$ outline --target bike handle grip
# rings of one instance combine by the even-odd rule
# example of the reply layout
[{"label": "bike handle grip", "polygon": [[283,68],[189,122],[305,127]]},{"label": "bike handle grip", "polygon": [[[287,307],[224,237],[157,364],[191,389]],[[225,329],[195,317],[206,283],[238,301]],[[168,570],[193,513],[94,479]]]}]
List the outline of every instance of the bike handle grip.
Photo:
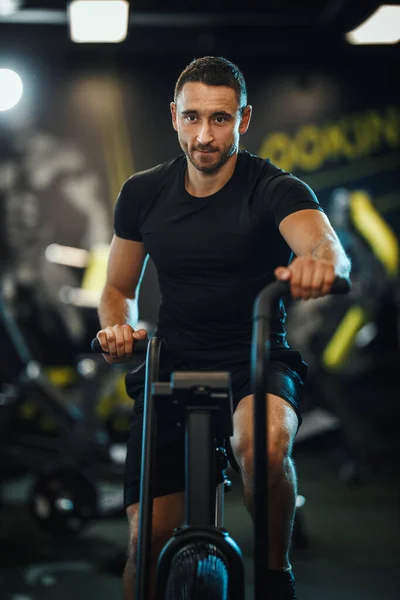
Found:
[{"label": "bike handle grip", "polygon": [[340,277],[336,277],[336,278],[333,283],[329,292],[329,294],[335,294],[333,295],[342,294],[346,294],[350,292],[351,288],[351,282],[349,279]]},{"label": "bike handle grip", "polygon": [[[340,277],[337,276],[333,282],[331,287],[328,293],[329,295],[333,295],[348,294],[351,289],[351,283],[349,279]],[[285,282],[286,283],[288,292],[290,292],[290,281]]]},{"label": "bike handle grip", "polygon": [[[351,282],[348,278],[336,277],[327,295],[341,295],[349,293],[351,289]],[[274,284],[270,284],[271,288],[275,285],[278,292],[282,295],[290,295],[291,285],[289,280],[281,281],[283,280],[275,280]],[[266,292],[269,286],[266,286]]]},{"label": "bike handle grip", "polygon": [[[147,351],[147,347],[149,342],[148,338],[143,340],[139,340],[134,342],[133,347],[133,355],[145,355]],[[99,354],[100,353],[105,354],[109,354],[102,349],[99,341],[97,337],[92,340],[91,344],[91,348],[92,352]]]},{"label": "bike handle grip", "polygon": [[[276,279],[275,281],[265,286],[259,294],[254,305],[253,312],[253,318],[257,319],[262,318],[267,320],[270,319],[274,307],[280,300],[283,297],[291,295],[291,287],[290,280],[286,280],[284,281]],[[339,294],[347,294],[351,288],[351,284],[350,280],[346,278],[336,277],[328,294],[338,295]]]}]

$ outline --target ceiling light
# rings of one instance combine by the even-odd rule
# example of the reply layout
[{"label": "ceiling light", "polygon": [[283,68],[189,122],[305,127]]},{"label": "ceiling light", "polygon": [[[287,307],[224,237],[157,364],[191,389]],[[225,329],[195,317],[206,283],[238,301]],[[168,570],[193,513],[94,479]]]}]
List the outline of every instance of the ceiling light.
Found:
[{"label": "ceiling light", "polygon": [[365,21],[357,28],[346,34],[346,40],[353,44],[392,44],[397,43],[400,39],[400,6],[388,5],[382,5]]},{"label": "ceiling light", "polygon": [[70,36],[73,41],[79,43],[116,43],[121,42],[126,38],[128,27],[129,5],[128,0],[73,0],[70,4],[68,9],[70,29]]},{"label": "ceiling light", "polygon": [[1,17],[5,16],[9,16],[15,13],[21,8],[22,0],[0,0],[0,15]]},{"label": "ceiling light", "polygon": [[1,68],[0,71],[0,111],[5,111],[11,109],[18,103],[21,98],[23,90],[23,86],[22,81],[18,74],[14,71],[9,69]]}]

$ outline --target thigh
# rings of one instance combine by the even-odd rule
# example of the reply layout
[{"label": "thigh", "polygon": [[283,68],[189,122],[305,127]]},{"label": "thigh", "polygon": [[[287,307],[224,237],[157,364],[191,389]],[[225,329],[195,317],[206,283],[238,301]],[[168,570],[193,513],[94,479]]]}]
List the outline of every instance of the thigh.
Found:
[{"label": "thigh", "polygon": [[[268,389],[267,420],[268,426],[269,454],[282,455],[287,455],[291,453],[294,440],[301,423],[301,396],[303,384],[303,379],[297,371],[283,361],[273,360],[269,363],[268,382]],[[228,456],[234,468],[238,469],[237,460],[244,455],[248,456],[252,453],[253,445],[254,414],[253,409],[253,397],[251,390],[250,369],[232,372],[234,411],[234,434],[227,447]],[[290,350],[289,354],[291,359],[301,360],[300,354]]]},{"label": "thigh", "polygon": [[[293,362],[293,354],[297,358],[300,354],[290,350],[285,352],[288,354],[287,362],[280,360],[271,360],[269,364],[268,374],[267,393],[280,398],[290,406],[297,416],[299,428],[302,422],[301,409],[301,403],[302,391],[304,383],[304,377],[289,362]],[[233,402],[235,413],[240,403],[245,397],[252,395],[251,383],[250,366],[239,370],[232,371],[232,380]]]}]

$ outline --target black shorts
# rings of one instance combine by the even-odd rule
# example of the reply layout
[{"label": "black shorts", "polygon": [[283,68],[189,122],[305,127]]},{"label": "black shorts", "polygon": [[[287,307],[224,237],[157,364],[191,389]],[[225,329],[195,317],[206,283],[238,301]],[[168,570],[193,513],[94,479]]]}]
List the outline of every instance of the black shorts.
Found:
[{"label": "black shorts", "polygon": [[[177,426],[174,418],[169,422],[164,418],[157,426],[157,433],[155,467],[154,497],[159,497],[184,490],[184,432]],[[144,383],[144,368],[141,373],[135,375],[132,379],[127,375],[127,390],[129,395],[136,400],[130,422],[125,469],[124,502],[125,507],[139,502],[142,446]],[[276,351],[272,350],[268,374],[268,392],[284,399],[292,406],[298,418],[298,428],[302,421],[300,408],[301,392],[308,366],[302,360],[300,353],[291,349],[280,349]],[[243,367],[237,367],[233,370],[226,368],[231,374],[234,411],[241,399],[250,394],[250,365]],[[188,370],[194,371],[205,370],[214,370],[208,366],[191,361],[180,361],[160,368],[160,381],[169,381],[171,371]]]}]

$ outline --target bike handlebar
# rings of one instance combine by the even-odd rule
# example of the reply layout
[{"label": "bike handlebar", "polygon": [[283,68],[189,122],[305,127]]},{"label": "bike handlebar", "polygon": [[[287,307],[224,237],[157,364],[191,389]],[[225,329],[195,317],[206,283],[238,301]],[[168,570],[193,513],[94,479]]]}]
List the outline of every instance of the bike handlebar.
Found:
[{"label": "bike handlebar", "polygon": [[[282,296],[286,296],[290,294],[290,281],[286,281],[276,280],[262,289],[257,298],[254,306],[253,317],[254,319],[263,318],[268,319],[271,315],[275,304],[279,301]],[[349,279],[340,277],[336,277],[329,292],[329,295],[347,294],[351,288],[351,283]]]},{"label": "bike handlebar", "polygon": [[[134,342],[133,347],[133,352],[132,356],[141,356],[146,355],[148,345],[149,341],[147,338],[143,340],[139,340]],[[99,341],[97,337],[92,340],[91,345],[91,350],[95,353],[99,354],[100,353],[105,354],[109,354],[102,349]]]},{"label": "bike handlebar", "polygon": [[[268,541],[269,537],[268,518],[268,494],[267,490],[268,472],[267,450],[268,442],[267,412],[265,398],[267,387],[269,351],[269,346],[265,343],[270,337],[271,318],[281,298],[290,294],[290,281],[282,281],[278,280],[263,288],[255,301],[253,313],[253,330],[251,371],[252,391],[254,395],[254,415],[253,419],[254,433],[254,467],[253,496],[256,500],[254,504],[254,553],[255,561],[254,568],[255,598],[266,598],[268,593],[265,571],[265,564],[268,564]],[[331,287],[329,294],[344,294],[349,292],[351,285],[349,280],[337,277]]]},{"label": "bike handlebar", "polygon": [[[275,281],[264,288],[260,293],[255,303],[254,308],[253,319],[264,318],[268,319],[271,314],[274,304],[283,296],[290,294],[290,281]],[[329,294],[345,294],[349,292],[351,288],[351,284],[348,279],[337,277],[333,283]],[[134,341],[133,350],[133,355],[140,356],[146,355],[149,339]],[[97,354],[101,353],[108,354],[102,350],[99,340],[95,337],[91,343],[91,350]]]}]

